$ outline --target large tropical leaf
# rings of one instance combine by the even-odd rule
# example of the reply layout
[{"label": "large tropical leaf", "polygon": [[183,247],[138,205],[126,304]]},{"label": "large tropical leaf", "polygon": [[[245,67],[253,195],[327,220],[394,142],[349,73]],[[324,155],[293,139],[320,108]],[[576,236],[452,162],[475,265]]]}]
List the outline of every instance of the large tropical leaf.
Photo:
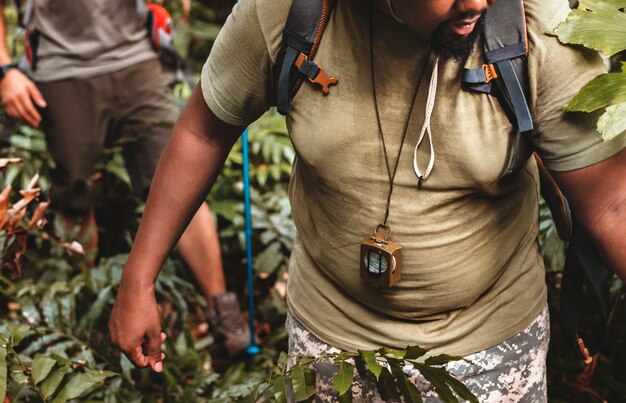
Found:
[{"label": "large tropical leaf", "polygon": [[618,135],[626,131],[626,102],[608,107],[607,106],[606,112],[599,118],[597,125],[598,130],[602,135],[605,141],[609,141]]},{"label": "large tropical leaf", "polygon": [[609,73],[600,75],[587,84],[582,90],[563,107],[567,111],[574,111],[591,112],[608,106],[626,102],[626,71],[625,67],[626,63],[622,64],[622,72],[618,73]]},{"label": "large tropical leaf", "polygon": [[561,42],[571,44],[579,44],[601,52],[608,57],[626,49],[626,14],[622,11],[626,6],[626,0],[581,0],[578,7],[569,14],[566,20],[558,25],[553,31],[558,37]]}]

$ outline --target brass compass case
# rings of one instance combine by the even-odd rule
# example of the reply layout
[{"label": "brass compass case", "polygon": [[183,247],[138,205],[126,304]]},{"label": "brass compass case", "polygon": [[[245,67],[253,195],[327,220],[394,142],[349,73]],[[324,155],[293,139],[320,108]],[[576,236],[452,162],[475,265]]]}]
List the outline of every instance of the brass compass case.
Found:
[{"label": "brass compass case", "polygon": [[390,240],[382,238],[376,235],[367,235],[361,243],[360,262],[360,274],[361,278],[373,286],[380,288],[390,288],[401,279],[402,249],[400,245]]}]

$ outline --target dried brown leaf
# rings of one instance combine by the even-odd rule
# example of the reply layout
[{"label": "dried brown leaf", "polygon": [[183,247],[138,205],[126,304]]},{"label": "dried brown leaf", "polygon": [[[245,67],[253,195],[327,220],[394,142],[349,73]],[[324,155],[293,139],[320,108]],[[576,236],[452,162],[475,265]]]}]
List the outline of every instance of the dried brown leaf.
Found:
[{"label": "dried brown leaf", "polygon": [[274,287],[279,294],[282,298],[285,298],[286,294],[286,283],[281,281],[277,281],[274,286]]},{"label": "dried brown leaf", "polygon": [[17,235],[14,244],[16,249],[10,249],[13,251],[13,255],[7,261],[6,266],[9,272],[10,277],[14,280],[21,278],[21,260],[26,250],[27,240],[27,232],[22,232]]},{"label": "dried brown leaf", "polygon": [[15,231],[16,228],[20,223],[22,219],[25,215],[26,214],[26,210],[27,209],[23,208],[13,212],[9,211],[8,218],[7,228],[7,232],[11,233]]},{"label": "dried brown leaf", "polygon": [[26,188],[28,189],[20,190],[19,192],[23,199],[26,199],[27,203],[29,203],[40,195],[41,191],[40,188]]},{"label": "dried brown leaf", "polygon": [[84,255],[85,253],[83,246],[78,242],[77,241],[73,241],[70,243],[63,243],[62,245],[68,252],[77,254]]},{"label": "dried brown leaf", "polygon": [[39,228],[43,228],[46,223],[45,217],[45,213],[49,206],[50,202],[41,202],[36,208],[29,222],[28,226],[31,227],[35,225]]},{"label": "dried brown leaf", "polygon": [[99,180],[103,177],[102,172],[98,171],[97,171],[88,178],[88,182],[90,185],[94,182]]},{"label": "dried brown leaf", "polygon": [[0,195],[0,230],[4,225],[6,220],[6,216],[8,209],[10,196],[12,189],[11,185],[7,185]]},{"label": "dried brown leaf", "polygon": [[22,195],[22,199],[21,199],[11,207],[8,211],[9,220],[11,219],[10,217],[15,214],[19,211],[24,210],[28,204],[38,197],[40,193],[40,188],[35,188],[37,189],[32,189],[20,190],[20,194]]},{"label": "dried brown leaf", "polygon": [[36,183],[38,182],[40,176],[37,172],[31,179],[29,183],[26,188],[26,190],[30,190],[35,188]]}]

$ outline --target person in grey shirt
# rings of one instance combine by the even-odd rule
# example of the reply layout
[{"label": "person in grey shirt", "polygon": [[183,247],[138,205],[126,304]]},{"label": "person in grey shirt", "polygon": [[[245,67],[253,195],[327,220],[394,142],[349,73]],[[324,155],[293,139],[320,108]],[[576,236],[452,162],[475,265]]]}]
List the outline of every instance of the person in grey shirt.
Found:
[{"label": "person in grey shirt", "polygon": [[[41,125],[56,166],[52,173],[51,201],[61,211],[70,223],[78,223],[89,236],[84,248],[93,250],[98,244],[94,207],[104,189],[94,166],[106,158],[105,149],[121,138],[125,139],[123,153],[133,188],[137,196],[146,199],[158,159],[170,135],[171,127],[179,114],[171,89],[175,76],[162,66],[149,38],[146,22],[148,9],[144,4],[126,0],[32,0],[27,6],[30,10],[28,25],[39,36],[32,80],[16,68],[11,59],[6,42],[0,40],[0,91],[7,114],[36,128]],[[218,236],[208,205],[203,202],[178,242],[178,250],[193,272],[210,307],[208,314],[214,335],[221,339],[230,355],[240,352],[249,344],[250,336],[234,294],[226,292]],[[5,37],[5,23],[0,18],[0,36]],[[153,291],[156,278],[142,286]]]}]

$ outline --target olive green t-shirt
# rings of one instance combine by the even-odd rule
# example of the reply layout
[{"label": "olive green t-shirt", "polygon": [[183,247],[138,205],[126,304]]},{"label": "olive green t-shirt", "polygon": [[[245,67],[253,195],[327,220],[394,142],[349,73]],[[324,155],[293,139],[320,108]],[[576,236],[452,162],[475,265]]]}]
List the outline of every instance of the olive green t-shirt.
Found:
[{"label": "olive green t-shirt", "polygon": [[[531,158],[512,174],[505,175],[512,148],[512,127],[495,97],[463,91],[460,84],[463,65],[450,61],[440,64],[437,91],[431,125],[436,160],[431,175],[419,189],[413,167],[413,153],[422,125],[434,57],[430,52],[430,44],[396,21],[378,12],[373,13],[373,55],[378,108],[391,168],[395,163],[414,90],[420,85],[395,178],[388,222],[392,231],[392,239],[403,247],[402,280],[391,289],[376,289],[359,277],[359,244],[384,218],[389,180],[374,108],[369,47],[369,3],[358,0],[338,0],[314,61],[340,80],[326,96],[316,87],[306,82],[293,99],[286,122],[297,154],[292,173],[289,193],[297,235],[290,261],[287,299],[293,316],[323,342],[348,350],[419,345],[434,353],[469,354],[493,346],[522,331],[538,314],[546,302],[545,271],[538,245],[538,173]],[[535,129],[531,141],[550,169],[560,171],[574,170],[610,157],[626,146],[626,135],[605,144],[594,128],[596,116],[563,113],[561,106],[603,68],[598,56],[578,48],[563,46],[544,33],[568,13],[566,0],[527,0],[526,7],[530,52],[528,60],[531,106]],[[289,0],[242,0],[228,19],[204,67],[201,80],[204,97],[210,109],[225,122],[243,126],[253,121],[272,105],[274,87],[271,70],[277,54],[290,4]],[[418,149],[418,164],[423,171],[429,159],[428,140]],[[465,66],[475,68],[482,64],[480,51],[475,51]]]},{"label": "olive green t-shirt", "polygon": [[45,82],[71,78],[85,78],[116,71],[140,62],[158,58],[151,46],[146,27],[147,13],[138,11],[136,0],[34,0],[33,23],[40,35],[37,50],[37,66],[34,76],[35,80]]}]

